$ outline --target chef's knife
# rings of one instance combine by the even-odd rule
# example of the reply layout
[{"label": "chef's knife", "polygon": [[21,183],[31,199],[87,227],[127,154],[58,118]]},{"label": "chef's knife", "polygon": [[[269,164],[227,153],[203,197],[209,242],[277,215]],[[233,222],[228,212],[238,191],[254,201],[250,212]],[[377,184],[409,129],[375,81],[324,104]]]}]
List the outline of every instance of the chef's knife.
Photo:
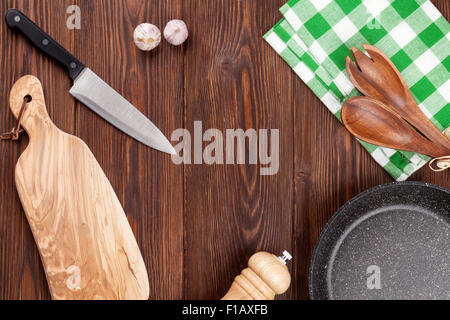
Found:
[{"label": "chef's knife", "polygon": [[137,140],[155,149],[171,154],[176,154],[176,152],[168,140],[154,124],[124,98],[107,84],[98,76],[92,71],[86,67],[20,11],[16,9],[10,9],[6,15],[6,23],[11,28],[20,30],[34,45],[55,60],[62,64],[68,69],[70,78],[73,80],[74,84],[70,91],[73,96],[116,127]]}]

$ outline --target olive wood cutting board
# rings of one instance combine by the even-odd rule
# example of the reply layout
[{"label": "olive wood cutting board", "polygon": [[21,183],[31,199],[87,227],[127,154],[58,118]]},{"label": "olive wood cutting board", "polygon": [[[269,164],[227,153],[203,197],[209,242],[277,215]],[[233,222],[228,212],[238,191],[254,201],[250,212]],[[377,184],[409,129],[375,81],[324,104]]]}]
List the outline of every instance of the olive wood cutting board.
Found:
[{"label": "olive wood cutting board", "polygon": [[18,161],[15,173],[15,180],[18,192],[40,254],[51,293],[53,299],[149,299],[149,285],[147,271],[137,243],[122,207],[109,181],[87,145],[80,139],[63,132],[54,125],[47,112],[43,91],[40,81],[32,76],[25,76],[14,85],[10,97],[10,107],[17,119],[25,97],[30,96],[32,100],[27,105],[21,121],[22,126],[29,136],[29,145]]}]

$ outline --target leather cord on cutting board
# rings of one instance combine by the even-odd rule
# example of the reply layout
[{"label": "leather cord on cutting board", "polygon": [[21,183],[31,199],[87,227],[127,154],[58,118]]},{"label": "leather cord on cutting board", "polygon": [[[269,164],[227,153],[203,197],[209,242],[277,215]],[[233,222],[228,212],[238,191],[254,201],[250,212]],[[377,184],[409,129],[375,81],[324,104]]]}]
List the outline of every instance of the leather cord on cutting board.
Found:
[{"label": "leather cord on cutting board", "polygon": [[9,140],[16,141],[20,138],[20,134],[24,131],[21,127],[21,120],[28,104],[31,100],[30,97],[25,97],[18,117],[18,122],[16,127],[14,128],[9,132],[1,134],[0,137],[1,140]]}]

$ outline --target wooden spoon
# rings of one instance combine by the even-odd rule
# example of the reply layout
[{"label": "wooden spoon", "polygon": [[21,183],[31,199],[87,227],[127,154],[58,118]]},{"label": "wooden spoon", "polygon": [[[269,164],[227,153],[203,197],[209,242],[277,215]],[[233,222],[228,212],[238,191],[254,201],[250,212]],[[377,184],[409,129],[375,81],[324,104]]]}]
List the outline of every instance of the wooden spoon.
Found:
[{"label": "wooden spoon", "polygon": [[358,68],[351,60],[348,56],[346,60],[346,67],[348,75],[355,86],[363,93],[367,96],[380,101],[387,107],[398,114],[421,132],[430,140],[450,150],[450,140],[443,135],[439,130],[424,114],[420,109],[400,73],[390,59],[379,49],[370,45],[363,45],[366,51],[370,54],[370,58],[358,49],[354,47],[351,51]]},{"label": "wooden spoon", "polygon": [[342,121],[346,127],[353,135],[359,139],[372,144],[394,149],[415,152],[427,155],[435,158],[450,155],[450,150],[440,145],[435,144],[424,137],[420,134],[403,119],[399,115],[392,111],[381,102],[368,97],[354,97],[349,99],[344,103],[341,114]]}]

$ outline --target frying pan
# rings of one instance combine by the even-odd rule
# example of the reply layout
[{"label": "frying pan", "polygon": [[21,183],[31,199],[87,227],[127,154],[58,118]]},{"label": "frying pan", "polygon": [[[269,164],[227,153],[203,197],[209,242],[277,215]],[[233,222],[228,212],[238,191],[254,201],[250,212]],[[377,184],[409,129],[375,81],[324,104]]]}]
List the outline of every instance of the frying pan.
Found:
[{"label": "frying pan", "polygon": [[450,299],[450,191],[434,185],[418,182],[404,182],[378,186],[355,197],[341,208],[331,219],[322,233],[314,250],[311,262],[309,280],[310,298],[317,300],[343,300],[422,299]]}]

